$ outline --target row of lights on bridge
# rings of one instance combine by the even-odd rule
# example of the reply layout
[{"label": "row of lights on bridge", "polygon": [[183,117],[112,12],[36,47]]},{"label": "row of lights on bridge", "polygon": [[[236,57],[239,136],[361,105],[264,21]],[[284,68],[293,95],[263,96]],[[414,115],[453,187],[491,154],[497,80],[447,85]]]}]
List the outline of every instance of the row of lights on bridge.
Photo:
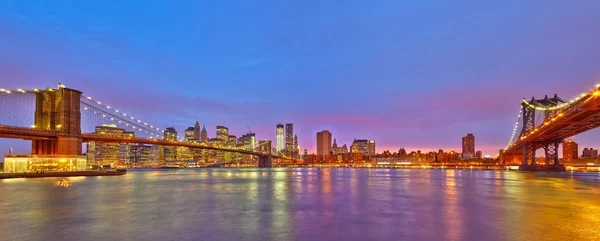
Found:
[{"label": "row of lights on bridge", "polygon": [[[588,93],[584,93],[566,102],[556,106],[552,107],[541,107],[535,106],[531,104],[524,99],[523,98],[523,102],[528,106],[537,110],[552,110],[563,109],[570,106],[580,100],[589,95],[590,96],[583,101],[586,101],[594,97],[600,96],[600,83],[595,85],[595,89],[594,89]],[[519,123],[519,121],[516,122],[509,144],[505,149],[505,150],[515,145],[516,144],[512,142],[516,134]],[[559,113],[559,114],[552,118],[545,121],[541,126],[545,126],[555,121],[564,115],[563,113]],[[526,139],[529,135],[533,134],[538,131],[538,128],[535,128],[526,134],[521,137],[520,140]],[[522,109],[521,109],[518,116],[520,121],[522,113]]]},{"label": "row of lights on bridge", "polygon": [[[145,126],[149,126],[152,130],[156,129],[158,131],[161,129],[157,127],[152,126],[154,125],[149,125],[145,122],[140,121],[142,120],[137,119],[137,120],[133,117],[132,116],[128,116],[126,115],[128,114],[119,112],[119,110],[115,109],[111,109],[111,107],[107,105],[103,105],[102,102],[99,101],[95,102],[95,103],[109,110],[111,110],[121,115],[139,123],[144,125]],[[86,99],[92,101],[92,98],[88,96],[87,95]],[[146,133],[151,133],[149,134],[154,135],[154,133],[152,132],[148,132],[146,129]],[[138,128],[141,130],[142,130],[142,128]],[[159,134],[155,134],[158,136],[159,136]],[[164,132],[164,131],[165,130],[161,131]]]}]

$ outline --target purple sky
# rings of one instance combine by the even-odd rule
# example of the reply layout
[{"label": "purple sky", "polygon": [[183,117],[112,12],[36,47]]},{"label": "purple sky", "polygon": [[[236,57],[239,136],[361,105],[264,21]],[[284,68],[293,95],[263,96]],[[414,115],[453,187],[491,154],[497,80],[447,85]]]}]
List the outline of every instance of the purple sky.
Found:
[{"label": "purple sky", "polygon": [[[477,149],[494,156],[508,142],[522,98],[557,94],[568,99],[592,88],[600,79],[600,1],[443,1],[409,1],[245,1],[237,3],[226,2],[183,1],[179,3],[142,1],[102,1],[94,3],[80,1],[40,2],[6,1],[0,5],[0,87],[9,89],[53,87],[60,82],[157,126],[174,126],[181,132],[198,118],[214,137],[216,124],[228,126],[233,134],[239,136],[247,132],[247,124],[259,139],[275,139],[275,126],[279,120],[294,123],[302,149],[315,150],[315,132],[328,128],[341,145],[351,143],[354,138],[376,139],[378,152],[388,149],[459,150],[461,137],[468,133],[475,133]],[[583,146],[600,147],[596,130],[573,138]],[[12,145],[22,152],[27,151],[27,142],[0,139],[1,153]]]}]

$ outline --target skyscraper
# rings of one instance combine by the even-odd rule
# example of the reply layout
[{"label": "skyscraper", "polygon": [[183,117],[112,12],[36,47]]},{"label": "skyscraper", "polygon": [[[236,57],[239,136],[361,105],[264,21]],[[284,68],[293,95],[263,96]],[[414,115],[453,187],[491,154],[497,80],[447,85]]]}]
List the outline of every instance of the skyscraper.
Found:
[{"label": "skyscraper", "polygon": [[298,138],[296,134],[294,137],[294,151],[295,153],[299,153],[299,149]]},{"label": "skyscraper", "polygon": [[350,148],[351,153],[362,153],[363,155],[370,156],[375,155],[376,151],[375,142],[374,140],[358,139],[354,139],[354,140]]},{"label": "skyscraper", "polygon": [[289,123],[288,122],[285,126],[285,132],[286,130],[285,136],[286,134],[285,141],[286,145],[285,146],[285,150],[289,152],[292,152],[294,147],[293,142],[293,135],[294,137],[293,130],[293,124]]},{"label": "skyscraper", "polygon": [[203,142],[208,142],[209,140],[207,131],[205,127],[205,125],[204,125],[201,132],[200,141]]},{"label": "skyscraper", "polygon": [[248,133],[238,138],[237,142],[238,145],[242,145],[246,150],[254,150],[256,147],[256,142],[255,133]]},{"label": "skyscraper", "polygon": [[279,152],[283,150],[284,150],[284,125],[280,123],[276,125],[276,150]]},{"label": "skyscraper", "polygon": [[228,128],[224,126],[217,126],[216,129],[216,138],[223,140],[223,141],[225,144],[228,140]]},{"label": "skyscraper", "polygon": [[468,136],[463,137],[462,140],[462,150],[463,160],[475,159],[475,139],[473,134],[470,133],[466,135]]},{"label": "skyscraper", "polygon": [[192,142],[194,139],[195,131],[194,127],[190,127],[186,129],[184,133],[184,137],[187,142]]},{"label": "skyscraper", "polygon": [[578,144],[575,142],[571,140],[567,140],[569,141],[563,142],[563,161],[570,161],[578,159]]},{"label": "skyscraper", "polygon": [[328,130],[324,130],[322,131],[317,133],[316,135],[317,151],[317,155],[323,156],[324,157],[330,154],[330,150],[332,143],[332,138],[331,134]]},{"label": "skyscraper", "polygon": [[164,132],[164,140],[175,141],[177,140],[177,132],[174,127],[168,127],[170,128],[166,128],[166,130]]},{"label": "skyscraper", "polygon": [[201,141],[201,129],[198,121],[196,121],[194,128],[194,139],[195,139],[199,141]]}]

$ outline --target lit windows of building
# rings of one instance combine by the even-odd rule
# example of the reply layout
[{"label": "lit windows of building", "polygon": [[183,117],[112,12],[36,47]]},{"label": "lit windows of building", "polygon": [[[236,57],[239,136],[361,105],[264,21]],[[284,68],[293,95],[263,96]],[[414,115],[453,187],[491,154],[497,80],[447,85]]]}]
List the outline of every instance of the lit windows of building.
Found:
[{"label": "lit windows of building", "polygon": [[193,142],[194,138],[195,140],[194,134],[195,136],[195,128],[193,127],[189,127],[185,130],[184,135],[184,139],[188,142]]},{"label": "lit windows of building", "polygon": [[276,125],[276,148],[277,152],[282,152],[280,151],[284,150],[284,125],[280,123]]},{"label": "lit windows of building", "polygon": [[285,150],[289,152],[292,152],[294,148],[293,141],[294,134],[293,133],[293,124],[289,123],[288,122],[285,126]]},{"label": "lit windows of building", "polygon": [[[115,164],[120,162],[124,163],[127,156],[130,144],[124,143],[119,144],[113,143],[97,143],[91,142],[87,144],[87,155],[90,161],[89,164],[95,166]],[[112,124],[103,124],[103,125],[95,127],[95,134],[102,136],[114,136],[135,137],[135,133],[130,131],[125,131],[124,129],[116,127],[116,125]]]},{"label": "lit windows of building", "polygon": [[567,140],[569,141],[563,142],[563,161],[570,161],[578,159],[578,144],[575,142],[571,140]]},{"label": "lit windows of building", "polygon": [[144,165],[148,165],[150,157],[150,154],[151,146],[143,145],[131,145],[129,149],[130,154],[129,155],[129,160],[128,162],[132,165],[139,166]]},{"label": "lit windows of building", "polygon": [[254,150],[256,147],[256,142],[255,133],[248,133],[239,138],[237,143],[238,145],[242,145],[245,150]]},{"label": "lit windows of building", "polygon": [[468,136],[462,137],[462,148],[463,160],[467,160],[474,159],[475,157],[475,138],[473,134],[470,133],[466,135]]},{"label": "lit windows of building", "polygon": [[229,135],[228,138],[227,145],[230,146],[234,146],[236,145],[236,141],[237,139],[235,135]]},{"label": "lit windows of building", "polygon": [[371,156],[375,155],[376,151],[375,141],[373,140],[359,139],[355,139],[352,144],[350,148],[352,153],[360,153],[366,156]]},{"label": "lit windows of building", "polygon": [[82,155],[21,155],[9,154],[4,156],[4,162],[3,171],[6,173],[13,173],[36,172],[38,171],[51,172],[85,171],[87,169],[86,156]]},{"label": "lit windows of building", "polygon": [[229,132],[227,127],[223,126],[217,126],[216,129],[216,138],[223,140],[226,143],[228,140]]},{"label": "lit windows of building", "polygon": [[164,140],[172,141],[176,141],[177,139],[177,132],[174,127],[169,127],[164,130]]}]

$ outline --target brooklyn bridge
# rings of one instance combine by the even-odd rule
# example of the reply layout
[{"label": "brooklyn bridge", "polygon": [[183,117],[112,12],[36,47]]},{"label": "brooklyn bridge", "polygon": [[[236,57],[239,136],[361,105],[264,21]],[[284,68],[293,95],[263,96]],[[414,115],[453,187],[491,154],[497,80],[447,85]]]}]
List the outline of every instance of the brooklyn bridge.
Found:
[{"label": "brooklyn bridge", "polygon": [[[128,115],[124,112],[83,95],[81,91],[60,86],[56,88],[25,90],[21,89],[13,90],[0,89],[0,108],[2,109],[0,117],[0,138],[9,138],[27,140],[31,141],[31,155],[38,157],[49,157],[53,156],[70,157],[77,157],[83,155],[82,149],[83,143],[122,144],[144,144],[175,147],[185,147],[198,150],[210,150],[250,155],[258,157],[258,167],[271,167],[274,159],[291,159],[285,156],[273,154],[270,147],[260,146],[250,149],[243,147],[219,145],[213,145],[205,143],[190,142],[183,140],[168,140],[163,138],[163,131],[158,127]],[[82,129],[91,130],[97,125],[111,123],[115,125],[136,132],[133,136],[124,135],[114,136],[82,131]]]}]

